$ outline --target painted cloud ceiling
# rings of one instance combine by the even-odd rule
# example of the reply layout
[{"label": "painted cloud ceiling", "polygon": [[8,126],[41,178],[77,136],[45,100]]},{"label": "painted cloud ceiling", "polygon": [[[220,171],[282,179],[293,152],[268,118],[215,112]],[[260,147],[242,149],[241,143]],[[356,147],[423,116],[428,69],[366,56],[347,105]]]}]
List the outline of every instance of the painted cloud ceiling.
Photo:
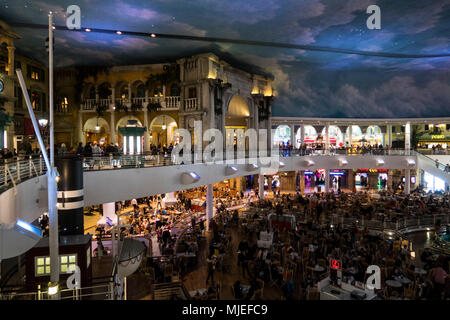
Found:
[{"label": "painted cloud ceiling", "polygon": [[[55,12],[55,24],[65,26],[65,9],[73,3],[81,8],[83,27],[254,40],[268,41],[368,51],[413,54],[450,54],[450,0],[221,0],[113,0],[105,1],[83,0],[52,0],[48,1],[0,0],[0,19],[11,24],[17,22],[48,24],[48,10]],[[274,116],[362,117],[417,117],[450,116],[450,57],[418,59],[400,59],[231,44],[144,38],[114,35],[56,31],[55,62],[56,66],[87,65],[119,65],[147,63],[204,51],[222,53],[273,75],[277,97],[274,103]],[[45,62],[46,58],[45,45],[46,31],[23,28],[13,28],[23,38],[15,43],[20,52]],[[381,10],[381,30],[369,30],[366,25],[368,5],[378,5]]]}]

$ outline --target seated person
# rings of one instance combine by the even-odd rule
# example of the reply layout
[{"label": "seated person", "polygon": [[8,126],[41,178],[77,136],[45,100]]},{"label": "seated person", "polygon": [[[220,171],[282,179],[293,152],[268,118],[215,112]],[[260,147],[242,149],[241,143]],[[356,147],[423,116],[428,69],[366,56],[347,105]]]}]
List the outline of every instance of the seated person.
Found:
[{"label": "seated person", "polygon": [[243,297],[242,291],[241,284],[239,280],[237,280],[234,284],[233,286],[235,298],[238,299],[242,299]]}]

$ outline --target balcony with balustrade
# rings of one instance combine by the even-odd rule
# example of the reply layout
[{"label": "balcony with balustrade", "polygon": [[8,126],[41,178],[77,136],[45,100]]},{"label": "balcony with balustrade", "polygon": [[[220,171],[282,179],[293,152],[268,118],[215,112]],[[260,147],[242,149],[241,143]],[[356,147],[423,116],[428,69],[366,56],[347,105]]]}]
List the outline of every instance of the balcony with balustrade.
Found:
[{"label": "balcony with balustrade", "polygon": [[187,111],[199,111],[199,106],[200,106],[197,98],[187,98],[189,99],[184,99],[184,110]]},{"label": "balcony with balustrade", "polygon": [[[110,106],[112,106],[112,110],[116,110],[118,106],[123,106],[129,108],[133,105],[143,110],[148,104],[153,103],[159,103],[157,110],[179,110],[181,103],[181,96],[158,96],[156,97],[135,97],[131,99],[123,98],[115,98],[113,104],[113,99],[84,99],[81,104],[81,112],[95,112],[97,106],[106,106],[108,111],[111,111]],[[197,105],[196,101],[189,102],[196,111]],[[195,99],[186,99],[188,100],[197,100]],[[192,111],[192,108],[188,109]]]}]

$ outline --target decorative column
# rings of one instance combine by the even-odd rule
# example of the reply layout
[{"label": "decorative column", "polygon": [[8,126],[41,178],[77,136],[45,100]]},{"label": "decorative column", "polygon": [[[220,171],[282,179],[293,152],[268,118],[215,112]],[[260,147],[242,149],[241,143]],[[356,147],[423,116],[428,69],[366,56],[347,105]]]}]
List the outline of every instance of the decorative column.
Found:
[{"label": "decorative column", "polygon": [[14,76],[15,74],[15,68],[14,55],[15,47],[13,46],[7,46],[8,54],[8,75],[10,76]]},{"label": "decorative column", "polygon": [[329,193],[330,191],[330,171],[329,169],[325,169],[325,193]]},{"label": "decorative column", "polygon": [[349,147],[351,148],[353,143],[352,138],[353,134],[352,129],[353,125],[350,125],[349,128],[349,139],[348,144],[349,142]]},{"label": "decorative column", "polygon": [[144,103],[144,108],[143,106],[144,112],[144,126],[146,129],[146,131],[144,133],[144,152],[146,152],[150,151],[150,143],[149,138],[150,130],[151,130],[148,125],[148,112],[147,107],[148,103]]},{"label": "decorative column", "polygon": [[264,102],[268,104],[267,109],[268,107],[268,116],[267,123],[268,133],[267,135],[268,139],[268,153],[272,156],[271,151],[273,147],[272,127],[271,112],[271,105],[269,101],[266,101]]},{"label": "decorative column", "polygon": [[110,133],[111,143],[115,144],[117,141],[116,142],[115,127],[115,114],[114,110],[111,110],[110,113]]},{"label": "decorative column", "polygon": [[114,85],[111,89],[112,101],[110,108],[110,135],[111,143],[115,144],[117,141],[115,131],[115,89]]},{"label": "decorative column", "polygon": [[301,124],[301,128],[300,141],[300,147],[302,147],[304,143],[305,135],[305,128],[304,124]]},{"label": "decorative column", "polygon": [[304,170],[301,170],[299,171],[300,175],[300,193],[303,194],[305,193],[305,179]]},{"label": "decorative column", "polygon": [[263,174],[259,174],[258,180],[259,188],[259,199],[262,200],[264,199],[264,176]]},{"label": "decorative column", "polygon": [[291,144],[294,149],[295,147],[295,139],[294,124],[290,124],[290,134]]},{"label": "decorative column", "polygon": [[106,223],[107,218],[111,219],[111,220],[114,224],[117,220],[117,217],[115,209],[115,202],[108,202],[110,203],[106,203],[102,204],[103,211],[103,215],[99,222],[97,223]]},{"label": "decorative column", "polygon": [[390,149],[392,146],[392,126],[393,125],[389,124],[387,126],[387,147],[388,145]]},{"label": "decorative column", "polygon": [[83,175],[82,158],[77,156],[68,155],[63,157],[59,157],[54,160],[60,176],[57,187],[58,192],[57,199],[59,230],[60,235],[84,235],[84,218],[83,214],[84,200],[84,192]]},{"label": "decorative column", "polygon": [[410,194],[410,169],[406,169],[405,172],[405,194]]},{"label": "decorative column", "polygon": [[[327,123],[325,127],[325,154],[328,154],[329,146],[329,140],[330,142],[329,135],[329,123]],[[328,173],[328,170],[327,171]]]},{"label": "decorative column", "polygon": [[78,116],[77,114],[78,122],[78,142],[82,142],[84,146],[84,144],[85,144],[83,131],[82,114],[81,110],[82,109],[78,110]]},{"label": "decorative column", "polygon": [[128,83],[128,100],[131,104],[132,94],[132,83],[130,83],[132,82]]},{"label": "decorative column", "polygon": [[348,174],[348,187],[351,193],[353,190],[355,186],[355,178],[353,169],[349,169],[347,170]]},{"label": "decorative column", "polygon": [[206,199],[206,219],[207,225],[206,227],[209,232],[209,230],[210,221],[213,217],[213,186],[212,184],[208,184],[207,186]]},{"label": "decorative column", "polygon": [[405,130],[405,154],[408,155],[410,154],[411,144],[411,125],[409,121],[406,123]]}]

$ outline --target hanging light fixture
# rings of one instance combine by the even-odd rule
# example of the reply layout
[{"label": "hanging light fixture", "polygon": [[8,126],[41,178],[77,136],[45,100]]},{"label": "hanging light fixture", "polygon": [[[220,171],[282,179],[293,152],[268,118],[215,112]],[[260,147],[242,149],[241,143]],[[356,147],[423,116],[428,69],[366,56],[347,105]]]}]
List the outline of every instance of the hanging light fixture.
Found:
[{"label": "hanging light fixture", "polygon": [[100,131],[100,127],[98,123],[98,116],[97,119],[97,123],[95,127],[96,132],[97,131]]}]

